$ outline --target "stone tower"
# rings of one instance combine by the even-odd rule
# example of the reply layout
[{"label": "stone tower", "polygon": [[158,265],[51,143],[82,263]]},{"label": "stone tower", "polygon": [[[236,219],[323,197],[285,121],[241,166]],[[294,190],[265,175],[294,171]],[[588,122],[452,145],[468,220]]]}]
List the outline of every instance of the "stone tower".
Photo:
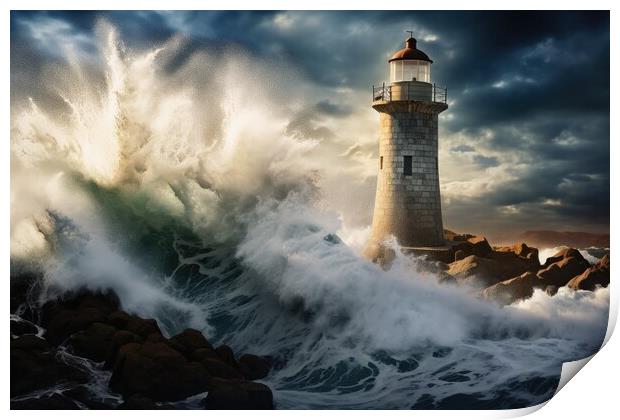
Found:
[{"label": "stone tower", "polygon": [[365,251],[366,258],[374,260],[381,256],[383,248],[380,244],[392,234],[402,247],[436,247],[444,244],[438,167],[438,114],[447,109],[447,89],[440,88],[431,83],[430,70],[432,60],[423,52],[417,48],[416,40],[411,37],[405,41],[405,48],[395,53],[389,60],[390,82],[379,87],[373,87],[373,108],[380,114],[380,135],[377,185],[371,235]]}]

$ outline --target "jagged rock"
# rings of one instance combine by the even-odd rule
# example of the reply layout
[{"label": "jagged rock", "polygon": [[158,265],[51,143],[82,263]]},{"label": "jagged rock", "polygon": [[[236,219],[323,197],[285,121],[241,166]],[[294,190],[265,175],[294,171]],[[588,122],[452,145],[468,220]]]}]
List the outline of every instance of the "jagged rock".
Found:
[{"label": "jagged rock", "polygon": [[106,323],[111,325],[118,329],[125,329],[129,321],[133,317],[124,311],[120,311],[115,311],[109,314]]},{"label": "jagged rock", "polygon": [[16,396],[47,388],[59,383],[85,383],[88,379],[84,373],[74,367],[66,365],[55,357],[56,351],[47,341],[34,335],[25,335],[11,341],[10,350],[10,378],[11,396]]},{"label": "jagged rock", "polygon": [[493,250],[485,237],[479,236],[468,238],[467,243],[471,244],[472,248],[472,254],[477,256],[484,257],[491,253]]},{"label": "jagged rock", "polygon": [[609,254],[607,254],[593,266],[587,269],[581,274],[573,278],[568,282],[567,286],[576,290],[587,290],[594,291],[598,286],[603,287],[607,287],[610,282],[610,261]]},{"label": "jagged rock", "polygon": [[219,356],[224,362],[233,367],[237,369],[239,368],[238,364],[234,356],[234,352],[233,351],[229,346],[225,345],[220,345],[220,346],[215,349],[215,350]]},{"label": "jagged rock", "polygon": [[547,268],[554,263],[570,258],[575,258],[579,260],[585,260],[581,254],[577,249],[571,248],[563,248],[551,257],[548,257],[543,265],[543,268]]},{"label": "jagged rock", "polygon": [[210,376],[221,378],[230,379],[243,379],[244,375],[237,369],[224,362],[223,360],[216,358],[207,357],[200,361],[201,365],[205,367],[208,372]]},{"label": "jagged rock", "polygon": [[157,336],[162,336],[161,332],[157,323],[155,319],[145,319],[135,316],[130,316],[130,318],[125,326],[125,330],[132,332],[142,337],[146,338],[152,334],[154,334]]},{"label": "jagged rock", "polygon": [[449,264],[450,269],[446,273],[453,277],[460,284],[466,284],[474,286],[487,287],[499,280],[500,273],[502,269],[496,261],[489,259],[479,257],[475,255],[471,255],[467,257]]},{"label": "jagged rock", "polygon": [[56,393],[55,394],[39,397],[25,399],[17,401],[11,401],[10,408],[12,410],[76,410],[80,408],[72,399]]},{"label": "jagged rock", "polygon": [[114,340],[117,331],[116,328],[110,325],[96,322],[92,324],[84,331],[77,332],[70,337],[69,342],[73,350],[76,355],[90,359],[96,362],[110,361],[114,356],[117,347]]},{"label": "jagged rock", "polygon": [[589,263],[583,257],[578,250],[569,248],[559,252],[552,257],[548,258],[543,268],[537,274],[540,279],[542,284],[546,286],[550,285],[560,287],[564,286],[572,279],[582,273],[590,267]]},{"label": "jagged rock", "polygon": [[484,298],[488,300],[493,300],[503,305],[508,305],[518,300],[526,299],[532,296],[534,288],[538,281],[538,278],[534,272],[526,272],[520,276],[495,284],[485,289],[482,293]]},{"label": "jagged rock", "polygon": [[224,410],[230,409],[237,410],[250,410],[273,409],[273,396],[271,390],[266,385],[258,383],[241,380],[231,380],[214,378],[210,381],[208,394],[204,401],[205,409]]},{"label": "jagged rock", "polygon": [[95,293],[88,291],[80,291],[74,294],[69,294],[55,300],[46,302],[41,309],[41,321],[42,325],[46,330],[45,337],[53,344],[58,344],[62,342],[72,334],[85,329],[91,324],[97,322],[101,323],[105,322],[109,314],[117,310],[119,303],[118,297],[112,292],[108,291],[101,293]]},{"label": "jagged rock", "polygon": [[189,356],[196,350],[205,348],[215,352],[212,346],[199,330],[191,329],[185,329],[184,331],[174,336],[169,339],[170,343],[173,347],[187,356]]},{"label": "jagged rock", "polygon": [[250,380],[254,380],[261,379],[267,376],[270,370],[270,367],[266,360],[261,357],[254,355],[249,354],[245,354],[240,357],[238,362],[241,372],[246,379]]},{"label": "jagged rock", "polygon": [[198,393],[203,392],[207,389],[209,374],[201,363],[189,361],[179,352],[165,342],[146,342],[142,343],[129,343],[120,348],[110,382],[111,388],[126,397],[136,394],[140,394],[158,401],[176,401]]}]

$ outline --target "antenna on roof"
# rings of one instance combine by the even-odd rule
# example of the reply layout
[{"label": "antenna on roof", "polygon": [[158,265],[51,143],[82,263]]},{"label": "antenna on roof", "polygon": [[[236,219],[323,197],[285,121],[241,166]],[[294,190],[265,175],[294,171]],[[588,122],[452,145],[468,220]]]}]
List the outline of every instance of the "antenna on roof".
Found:
[{"label": "antenna on roof", "polygon": [[408,31],[405,32],[409,33],[411,38],[413,38],[413,31],[408,30]]}]

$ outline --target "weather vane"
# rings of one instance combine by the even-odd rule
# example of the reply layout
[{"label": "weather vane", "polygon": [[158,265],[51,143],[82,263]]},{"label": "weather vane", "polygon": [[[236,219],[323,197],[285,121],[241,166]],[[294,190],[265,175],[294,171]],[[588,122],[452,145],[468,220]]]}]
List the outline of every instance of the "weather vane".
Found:
[{"label": "weather vane", "polygon": [[407,30],[409,31],[405,31],[409,33],[411,38],[413,38],[413,31]]}]

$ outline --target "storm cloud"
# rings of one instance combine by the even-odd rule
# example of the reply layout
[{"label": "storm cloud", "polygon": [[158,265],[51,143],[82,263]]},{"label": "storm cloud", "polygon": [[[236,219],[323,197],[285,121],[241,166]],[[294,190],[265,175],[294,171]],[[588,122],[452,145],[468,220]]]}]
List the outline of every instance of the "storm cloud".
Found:
[{"label": "storm cloud", "polygon": [[[343,202],[355,200],[358,207],[343,210],[346,218],[360,228],[370,223],[374,193],[372,175],[376,169],[378,118],[370,108],[371,86],[387,79],[387,58],[402,46],[407,30],[413,30],[419,46],[434,60],[431,76],[436,84],[448,87],[449,110],[440,115],[440,170],[445,225],[456,230],[478,232],[497,237],[530,229],[547,229],[609,231],[609,131],[610,41],[608,12],[417,12],[402,11],[376,12],[288,12],[284,11],[242,12],[211,11],[201,12],[11,12],[11,103],[17,106],[21,98],[34,98],[45,103],[59,100],[40,86],[40,74],[62,60],[59,50],[67,51],[96,68],[98,59],[95,51],[96,23],[101,17],[114,25],[129,48],[148,48],[179,36],[184,49],[169,61],[171,71],[198,50],[232,50],[275,63],[283,69],[300,75],[310,88],[306,103],[291,110],[287,128],[294,136],[315,139],[339,162],[340,170],[359,174],[360,182],[347,184],[351,200],[344,197],[348,191],[338,191]],[[339,127],[357,127],[346,132]]]}]

